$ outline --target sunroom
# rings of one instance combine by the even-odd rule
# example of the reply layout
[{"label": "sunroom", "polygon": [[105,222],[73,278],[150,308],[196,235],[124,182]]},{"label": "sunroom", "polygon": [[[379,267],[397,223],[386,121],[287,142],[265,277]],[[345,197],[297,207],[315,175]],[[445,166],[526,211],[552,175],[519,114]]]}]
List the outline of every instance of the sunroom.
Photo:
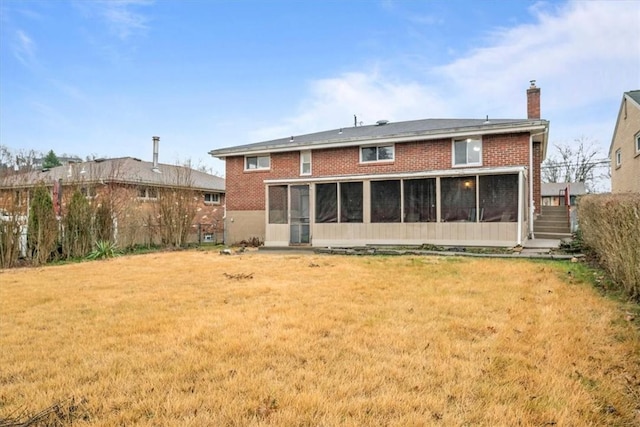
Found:
[{"label": "sunroom", "polygon": [[418,245],[425,244],[465,246],[497,246],[508,247],[522,244],[528,235],[529,219],[527,167],[503,167],[388,174],[362,175],[300,179],[266,180],[266,223],[265,246],[284,246],[307,245],[318,247],[340,246],[347,247],[370,245]]}]

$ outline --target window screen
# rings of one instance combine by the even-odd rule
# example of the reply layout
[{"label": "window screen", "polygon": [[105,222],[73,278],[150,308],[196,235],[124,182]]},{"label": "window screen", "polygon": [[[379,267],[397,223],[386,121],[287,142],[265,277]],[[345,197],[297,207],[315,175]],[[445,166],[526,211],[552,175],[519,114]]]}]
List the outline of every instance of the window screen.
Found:
[{"label": "window screen", "polygon": [[495,175],[491,176],[479,176],[479,183],[480,211],[480,221],[491,222],[513,222],[517,221],[518,202],[518,175]]},{"label": "window screen", "polygon": [[269,224],[287,224],[287,185],[282,186],[270,186],[268,191],[269,203]]},{"label": "window screen", "polygon": [[391,180],[387,181],[371,181],[371,223],[401,222],[401,205],[400,180]]},{"label": "window screen", "polygon": [[315,221],[318,223],[334,223],[338,221],[338,210],[337,187],[337,183],[330,183],[326,184],[316,184],[315,188],[316,194],[315,202],[316,206],[315,211]]},{"label": "window screen", "polygon": [[340,184],[340,222],[346,222],[359,223],[363,222],[363,182],[345,182]]},{"label": "window screen", "polygon": [[404,222],[431,222],[436,221],[436,181],[433,177],[429,179],[404,180]]},{"label": "window screen", "polygon": [[441,188],[441,213],[442,221],[451,222],[451,221],[470,222],[476,221],[476,181],[475,176],[468,176],[466,177],[461,177],[441,178],[440,182]]}]

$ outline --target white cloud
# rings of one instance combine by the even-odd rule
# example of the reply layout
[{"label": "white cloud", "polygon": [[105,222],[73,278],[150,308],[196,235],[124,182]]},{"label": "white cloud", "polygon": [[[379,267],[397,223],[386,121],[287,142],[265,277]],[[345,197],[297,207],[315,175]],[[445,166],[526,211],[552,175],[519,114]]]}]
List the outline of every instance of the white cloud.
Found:
[{"label": "white cloud", "polygon": [[106,24],[110,32],[121,40],[126,41],[132,36],[138,34],[144,34],[149,28],[149,18],[139,11],[140,7],[152,5],[154,0],[101,0],[94,2],[77,2],[76,5],[86,13],[90,15],[97,14]]},{"label": "white cloud", "polygon": [[[497,29],[482,41],[483,45],[449,63],[426,70],[425,80],[403,78],[378,70],[354,71],[312,82],[307,95],[300,103],[294,116],[273,126],[266,126],[250,135],[252,141],[268,139],[352,125],[354,113],[368,125],[379,119],[404,120],[431,117],[474,117],[517,118],[526,117],[525,91],[530,79],[536,79],[542,90],[542,116],[551,120],[551,130],[564,139],[576,138],[587,131],[607,147],[622,92],[640,87],[640,38],[636,35],[640,24],[640,1],[616,1],[571,1],[559,7],[541,2],[530,9],[535,22]],[[594,130],[593,123],[603,123],[603,116],[593,117],[594,111],[600,109],[609,112],[609,122]]]},{"label": "white cloud", "polygon": [[452,114],[446,103],[427,86],[412,82],[395,81],[375,70],[369,73],[363,72],[346,73],[337,77],[319,80],[311,83],[309,97],[301,102],[296,115],[276,125],[262,128],[250,135],[253,140],[268,139],[335,128],[353,126],[355,114],[359,123],[372,124],[381,119],[397,121]]},{"label": "white cloud", "polygon": [[13,46],[13,51],[16,58],[24,65],[28,67],[33,66],[36,60],[36,45],[32,38],[25,32],[21,30],[17,30],[15,34]]},{"label": "white cloud", "polygon": [[[495,31],[492,45],[480,48],[438,70],[442,76],[450,81],[455,94],[474,93],[476,99],[482,100],[488,97],[499,102],[499,111],[506,111],[521,102],[518,90],[528,79],[537,79],[546,93],[553,94],[553,104],[542,105],[552,111],[578,107],[599,100],[621,96],[619,84],[624,81],[637,84],[640,76],[640,40],[635,32],[640,24],[640,3],[633,1],[623,1],[611,2],[597,1],[586,2],[574,1],[557,10],[550,11],[539,5],[531,10],[538,22]],[[473,108],[479,108],[476,101]],[[518,98],[513,98],[514,90]]]},{"label": "white cloud", "polygon": [[102,13],[107,22],[111,31],[115,34],[122,40],[127,40],[131,35],[145,32],[149,29],[148,25],[149,19],[142,14],[134,11],[132,7],[139,6],[146,6],[152,4],[152,1],[144,0],[114,0],[102,2],[103,8]]}]

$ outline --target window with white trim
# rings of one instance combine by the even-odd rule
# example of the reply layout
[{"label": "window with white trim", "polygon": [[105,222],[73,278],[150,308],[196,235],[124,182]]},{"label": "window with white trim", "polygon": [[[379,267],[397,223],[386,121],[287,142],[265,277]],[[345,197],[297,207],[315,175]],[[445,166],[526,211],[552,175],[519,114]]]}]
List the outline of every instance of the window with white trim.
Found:
[{"label": "window with white trim", "polygon": [[361,147],[360,152],[360,160],[362,163],[375,162],[393,161],[395,157],[394,145],[384,145],[380,146],[375,146]]},{"label": "window with white trim", "polygon": [[264,156],[245,156],[245,170],[265,170],[270,169],[270,155]]},{"label": "window with white trim", "polygon": [[153,187],[139,187],[138,190],[138,199],[143,200],[156,200],[158,197],[158,189]]},{"label": "window with white trim", "polygon": [[481,160],[482,158],[482,140],[479,138],[465,138],[467,139],[453,140],[453,166],[477,166],[482,164]]},{"label": "window with white trim", "polygon": [[303,175],[311,175],[312,171],[311,166],[311,151],[309,150],[307,151],[301,151],[300,154],[300,174]]},{"label": "window with white trim", "polygon": [[635,151],[636,155],[640,155],[640,133],[637,133],[635,137]]},{"label": "window with white trim", "polygon": [[615,153],[615,157],[616,167],[620,167],[621,165],[622,160],[621,155],[621,148],[617,149]]},{"label": "window with white trim", "polygon": [[95,198],[97,194],[96,192],[96,188],[93,186],[82,186],[80,190],[82,195],[87,198]]},{"label": "window with white trim", "polygon": [[218,193],[205,193],[204,196],[204,200],[205,204],[219,204],[220,202],[220,194]]}]

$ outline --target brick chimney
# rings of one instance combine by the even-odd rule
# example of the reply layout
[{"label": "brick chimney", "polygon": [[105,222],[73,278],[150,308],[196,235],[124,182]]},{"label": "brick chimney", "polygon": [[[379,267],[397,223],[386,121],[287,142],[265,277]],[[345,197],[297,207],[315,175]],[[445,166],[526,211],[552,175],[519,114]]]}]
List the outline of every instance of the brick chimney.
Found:
[{"label": "brick chimney", "polygon": [[528,119],[541,119],[540,106],[540,88],[536,87],[534,79],[529,82],[531,83],[530,87],[527,91],[527,115]]}]

